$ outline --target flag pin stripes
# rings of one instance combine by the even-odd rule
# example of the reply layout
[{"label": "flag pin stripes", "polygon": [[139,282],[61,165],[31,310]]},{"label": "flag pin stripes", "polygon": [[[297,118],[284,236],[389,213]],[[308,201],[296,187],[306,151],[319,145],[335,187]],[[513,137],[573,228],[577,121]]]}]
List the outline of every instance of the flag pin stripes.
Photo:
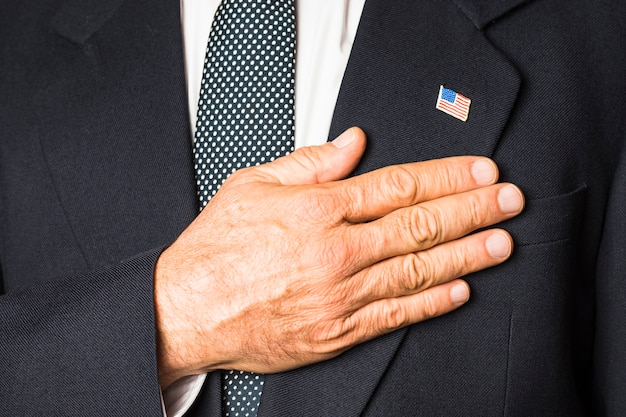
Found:
[{"label": "flag pin stripes", "polygon": [[440,110],[447,114],[452,116],[464,122],[466,121],[469,115],[469,112],[471,101],[470,99],[450,89],[445,88],[441,84],[436,106],[436,109]]}]

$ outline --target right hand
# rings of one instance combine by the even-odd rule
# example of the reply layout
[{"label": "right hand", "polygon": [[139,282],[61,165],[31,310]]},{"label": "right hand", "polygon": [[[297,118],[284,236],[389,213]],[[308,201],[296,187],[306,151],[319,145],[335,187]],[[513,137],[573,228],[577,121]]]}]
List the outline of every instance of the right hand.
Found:
[{"label": "right hand", "polygon": [[332,143],[301,149],[271,163],[238,171],[229,178],[198,217],[160,257],[155,272],[155,295],[161,384],[163,388],[180,377],[220,369],[234,369],[265,373],[282,371],[329,359],[357,344],[408,325],[449,312],[469,299],[469,286],[458,277],[505,261],[512,251],[512,239],[504,230],[489,230],[467,235],[471,232],[515,216],[523,209],[523,197],[517,186],[497,183],[497,167],[486,157],[465,156],[388,167],[341,181],[355,168],[365,148],[365,134],[353,127]]}]

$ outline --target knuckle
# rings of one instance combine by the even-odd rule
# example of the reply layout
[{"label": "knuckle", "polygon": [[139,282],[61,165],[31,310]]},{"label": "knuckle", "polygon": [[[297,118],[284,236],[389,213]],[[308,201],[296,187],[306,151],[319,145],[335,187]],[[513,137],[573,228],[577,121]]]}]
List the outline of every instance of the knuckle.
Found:
[{"label": "knuckle", "polygon": [[488,214],[488,210],[486,210],[482,200],[478,194],[474,193],[469,193],[466,197],[466,212],[470,222],[469,226],[473,229],[481,226],[485,224]]},{"label": "knuckle", "polygon": [[307,343],[311,353],[317,356],[328,357],[333,357],[350,347],[359,342],[353,320],[349,317],[341,317],[343,318],[331,319],[324,321],[320,324],[315,326],[308,336]]},{"label": "knuckle", "polygon": [[307,336],[307,339],[311,347],[316,349],[317,353],[330,353],[325,349],[329,349],[333,341],[343,338],[347,332],[345,324],[342,320],[334,320],[332,321],[324,321],[321,325],[313,326]]},{"label": "knuckle", "polygon": [[467,176],[460,172],[459,171],[459,166],[448,161],[432,161],[437,163],[434,168],[422,172],[419,178],[419,184],[422,190],[438,190],[438,195],[445,195],[454,193],[467,188]]},{"label": "knuckle", "polygon": [[381,314],[382,314],[383,325],[386,330],[394,330],[405,326],[409,324],[409,317],[401,302],[395,298],[386,299],[382,306]]},{"label": "knuckle", "polygon": [[443,221],[441,216],[429,207],[422,206],[411,211],[409,222],[411,236],[417,247],[430,246],[434,245],[442,240]]},{"label": "knuckle", "polygon": [[452,256],[449,263],[446,264],[449,270],[448,274],[451,278],[466,275],[477,270],[478,269],[479,259],[476,253],[469,247],[465,245],[461,245],[452,252]]},{"label": "knuckle", "polygon": [[402,267],[404,279],[404,290],[409,293],[418,291],[422,289],[430,286],[432,271],[430,263],[426,260],[424,256],[419,253],[413,253],[405,256],[403,260],[403,267]]},{"label": "knuckle", "polygon": [[451,192],[462,189],[466,188],[467,176],[460,173],[458,165],[448,163],[443,165],[443,166],[438,179],[439,181],[439,185],[445,189]]},{"label": "knuckle", "polygon": [[[352,338],[354,331],[354,326],[352,322],[349,317],[346,318],[339,318],[333,321],[328,327],[325,331],[324,338],[325,344],[330,344],[334,346],[338,344],[351,344]],[[332,348],[336,350],[336,347]]]},{"label": "knuckle", "polygon": [[417,193],[418,187],[416,179],[407,169],[401,166],[396,166],[390,170],[388,175],[384,177],[383,189],[387,189],[391,191],[395,197],[403,201],[408,201],[417,202]]}]

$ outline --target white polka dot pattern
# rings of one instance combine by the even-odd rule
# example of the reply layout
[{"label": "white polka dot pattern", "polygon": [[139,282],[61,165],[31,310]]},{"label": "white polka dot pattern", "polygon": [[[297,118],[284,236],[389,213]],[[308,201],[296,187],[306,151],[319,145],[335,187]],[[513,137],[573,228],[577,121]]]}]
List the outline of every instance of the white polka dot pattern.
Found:
[{"label": "white polka dot pattern", "polygon": [[230,174],[239,168],[263,164],[293,151],[294,121],[295,24],[295,11],[294,0],[263,0],[249,1],[223,0],[214,19],[206,55],[200,94],[194,149],[200,207],[204,207]]},{"label": "white polka dot pattern", "polygon": [[262,375],[240,371],[225,371],[223,374],[223,415],[226,417],[251,417],[257,415],[263,383],[264,383]]},{"label": "white polka dot pattern", "polygon": [[[207,49],[200,93],[194,150],[196,176],[201,210],[206,205],[227,177],[237,169],[269,162],[292,151],[294,146],[295,9],[294,0],[253,0],[249,1],[223,0],[215,15]],[[223,371],[223,415],[227,417],[256,417],[260,402],[264,375],[239,371]]]}]

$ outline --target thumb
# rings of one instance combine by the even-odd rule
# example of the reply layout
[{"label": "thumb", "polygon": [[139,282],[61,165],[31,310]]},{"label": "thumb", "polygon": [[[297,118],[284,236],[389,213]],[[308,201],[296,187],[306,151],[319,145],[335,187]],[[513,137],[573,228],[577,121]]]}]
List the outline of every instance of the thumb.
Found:
[{"label": "thumb", "polygon": [[342,179],[348,176],[355,168],[364,152],[366,144],[366,135],[359,127],[352,127],[332,141],[319,146],[313,146],[301,148],[286,156],[279,158],[272,162],[254,168],[256,174],[262,181],[279,183],[285,185],[310,184],[322,183]]}]

